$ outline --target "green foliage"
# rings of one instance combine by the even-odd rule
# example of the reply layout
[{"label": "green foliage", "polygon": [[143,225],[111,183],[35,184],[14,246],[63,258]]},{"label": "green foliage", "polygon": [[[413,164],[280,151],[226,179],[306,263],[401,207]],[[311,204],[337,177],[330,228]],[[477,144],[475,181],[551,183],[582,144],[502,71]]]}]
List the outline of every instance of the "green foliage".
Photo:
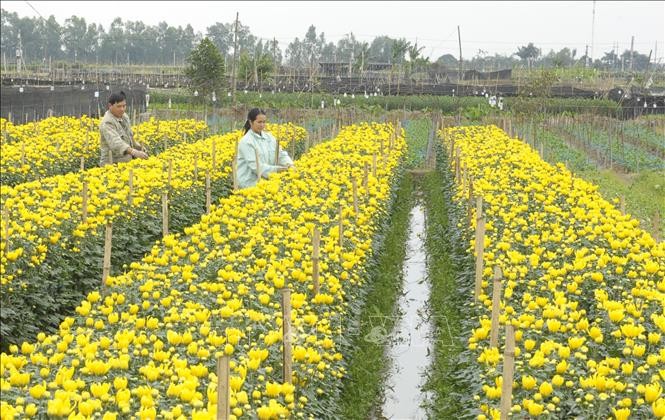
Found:
[{"label": "green foliage", "polygon": [[451,186],[437,170],[424,176],[420,185],[422,191],[428,219],[425,243],[428,255],[428,276],[432,284],[429,308],[436,332],[433,362],[423,391],[432,392],[434,396],[428,409],[430,418],[456,418],[463,407],[455,394],[464,393],[465,389],[459,387],[456,379],[461,373],[456,370],[456,361],[464,349],[464,342],[461,336],[461,320],[466,317],[463,307],[469,295],[462,294],[456,281],[462,259],[455,263],[453,253],[456,248],[460,251],[461,246],[452,241],[451,234],[454,228],[449,221],[449,213],[452,209],[447,193],[452,191]]},{"label": "green foliage", "polygon": [[224,60],[217,48],[208,38],[204,38],[201,42],[191,53],[187,60],[188,66],[185,70],[185,74],[191,79],[191,92],[198,91],[198,97],[202,101],[214,92],[219,93],[224,83]]},{"label": "green foliage", "polygon": [[407,168],[416,168],[422,165],[426,161],[427,149],[432,123],[431,119],[423,118],[419,119],[411,119],[407,121],[404,127],[405,128],[408,147],[406,162]]},{"label": "green foliage", "polygon": [[487,103],[481,103],[474,106],[465,108],[462,113],[465,118],[470,122],[474,123],[480,121],[491,113],[491,109]]},{"label": "green foliage", "polygon": [[395,324],[394,309],[401,286],[403,262],[406,254],[406,242],[408,235],[409,216],[413,203],[413,180],[409,175],[403,175],[394,194],[391,213],[384,224],[380,238],[381,245],[374,252],[376,258],[371,267],[370,287],[364,299],[365,305],[359,309],[359,322],[354,333],[347,334],[351,355],[347,369],[348,375],[344,380],[341,395],[339,412],[335,412],[330,418],[357,419],[370,418],[373,409],[379,403],[382,381],[389,364],[385,352],[385,340],[367,340],[376,329],[389,333]]},{"label": "green foliage", "polygon": [[[74,244],[80,251],[76,252],[55,248],[51,250],[42,264],[25,268],[22,276],[24,287],[15,287],[8,292],[4,290],[0,295],[0,321],[2,337],[0,349],[6,351],[9,345],[33,340],[38,332],[55,332],[62,320],[92,291],[101,289],[102,267],[105,228],[101,226],[93,233],[88,234]],[[113,226],[111,273],[117,275],[126,269],[131,262],[140,260],[162,236],[162,218],[160,212],[151,209],[159,208],[160,203],[143,206],[140,210],[125,211]],[[202,170],[194,187],[171,195],[169,206],[169,229],[171,233],[182,232],[184,228],[197,222],[205,210],[204,178]],[[230,178],[212,183],[211,195],[214,201],[230,194],[232,180]]]}]

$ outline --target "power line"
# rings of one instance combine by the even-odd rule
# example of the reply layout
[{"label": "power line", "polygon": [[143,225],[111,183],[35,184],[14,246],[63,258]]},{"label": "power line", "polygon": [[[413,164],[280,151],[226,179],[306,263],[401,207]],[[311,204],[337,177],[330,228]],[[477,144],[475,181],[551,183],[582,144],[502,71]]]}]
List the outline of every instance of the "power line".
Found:
[{"label": "power line", "polygon": [[46,20],[36,8],[32,6],[30,2],[26,1],[24,2],[33,10],[44,20]]}]

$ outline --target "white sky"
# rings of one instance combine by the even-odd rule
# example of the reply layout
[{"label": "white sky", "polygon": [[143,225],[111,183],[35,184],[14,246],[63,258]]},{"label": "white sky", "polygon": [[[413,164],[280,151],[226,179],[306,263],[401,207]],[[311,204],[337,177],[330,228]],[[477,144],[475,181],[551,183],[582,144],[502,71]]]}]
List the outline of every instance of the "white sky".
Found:
[{"label": "white sky", "polygon": [[[358,40],[371,42],[375,36],[386,35],[394,38],[403,37],[424,47],[423,54],[434,60],[446,52],[459,56],[457,25],[461,28],[463,58],[475,57],[480,49],[488,53],[512,54],[531,41],[546,54],[552,49],[556,51],[564,47],[577,48],[577,57],[584,55],[585,45],[589,44],[591,55],[593,1],[559,2],[433,2],[374,1],[370,2],[312,1],[308,2],[280,1],[271,2],[259,1],[229,2],[211,1],[105,2],[99,1],[2,1],[1,7],[20,16],[38,16],[33,7],[46,19],[52,14],[61,25],[71,15],[83,16],[88,23],[102,23],[107,31],[115,16],[127,20],[140,20],[153,26],[163,20],[173,26],[191,24],[196,31],[205,34],[206,28],[217,22],[228,23],[234,20],[237,11],[241,21],[256,36],[267,39],[277,38],[282,52],[295,37],[302,39],[311,24],[315,25],[318,34],[323,30],[327,41],[335,42],[352,31]],[[599,58],[617,42],[620,52],[630,48],[631,36],[635,36],[635,49],[644,54],[657,47],[657,55],[662,61],[665,51],[665,1],[596,1],[593,58]]]}]

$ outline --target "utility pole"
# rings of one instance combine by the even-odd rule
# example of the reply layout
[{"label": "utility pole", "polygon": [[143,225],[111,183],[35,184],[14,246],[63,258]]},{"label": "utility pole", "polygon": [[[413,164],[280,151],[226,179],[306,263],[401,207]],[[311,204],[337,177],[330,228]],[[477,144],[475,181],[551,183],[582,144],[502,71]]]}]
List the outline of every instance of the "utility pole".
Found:
[{"label": "utility pole", "polygon": [[458,24],[457,30],[458,28],[458,32],[459,52],[459,61],[458,80],[461,80],[462,74],[463,65],[461,39],[460,27]]},{"label": "utility pole", "polygon": [[585,68],[588,67],[589,67],[589,58],[588,51],[589,47],[588,43],[585,47]]},{"label": "utility pole", "polygon": [[234,109],[236,105],[236,84],[237,58],[238,26],[239,14],[237,11],[236,17],[234,35],[234,52],[233,56],[232,79],[232,87],[231,85],[232,93],[232,98]]},{"label": "utility pole", "polygon": [[634,56],[634,36],[632,36],[631,39],[630,61],[630,65],[629,69],[632,73],[633,68]]},{"label": "utility pole", "polygon": [[591,36],[591,52],[590,59],[592,64],[593,64],[594,52],[594,37],[595,19],[595,15],[596,1],[594,0],[593,3],[592,19]]}]

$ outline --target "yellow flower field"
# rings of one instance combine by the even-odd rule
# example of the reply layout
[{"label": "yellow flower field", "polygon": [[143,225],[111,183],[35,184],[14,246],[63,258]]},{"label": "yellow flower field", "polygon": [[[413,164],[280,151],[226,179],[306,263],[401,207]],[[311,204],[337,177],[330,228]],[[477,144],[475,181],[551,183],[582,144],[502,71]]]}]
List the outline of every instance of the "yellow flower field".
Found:
[{"label": "yellow flower field", "polygon": [[[480,301],[473,306],[478,319],[469,335],[468,347],[476,362],[472,370],[477,389],[483,390],[475,396],[479,418],[498,418],[501,394],[503,350],[490,348],[492,271],[496,265],[503,271],[500,323],[514,325],[516,342],[512,410],[517,417],[576,418],[652,418],[665,416],[665,396],[662,392],[665,371],[665,243],[656,243],[648,232],[640,228],[638,221],[622,213],[598,194],[596,186],[574,176],[561,164],[553,166],[543,161],[531,147],[517,139],[512,139],[495,126],[449,128],[440,133],[448,151],[451,139],[461,150],[461,167],[466,166],[475,193],[483,196],[486,227],[483,281]],[[459,183],[456,198],[461,206],[467,206],[469,182]],[[467,249],[474,254],[475,242],[472,238]],[[498,343],[503,347],[503,328]],[[471,230],[477,224],[473,216]]]},{"label": "yellow flower field", "polygon": [[[227,195],[231,188],[231,163],[241,131],[213,136],[192,144],[181,144],[146,160],[139,160],[52,177],[11,187],[2,185],[3,215],[0,226],[3,236],[0,246],[0,302],[4,309],[0,314],[3,347],[15,340],[36,334],[35,325],[56,327],[61,313],[79,302],[81,293],[100,283],[105,224],[114,223],[112,266],[117,270],[141,257],[153,241],[161,235],[162,193],[168,193],[170,225],[183,227],[193,223],[205,210],[206,170],[211,174],[211,199]],[[269,126],[270,130],[286,144],[291,139],[303,139],[306,133],[304,129],[290,124]],[[85,222],[82,215],[84,182],[87,183],[87,216]],[[129,180],[130,170],[132,174],[131,205]],[[215,164],[212,168],[213,142],[215,146]]]},{"label": "yellow flower field", "polygon": [[[82,157],[86,168],[99,166],[100,151],[98,121],[85,116],[81,118],[69,117],[53,117],[33,123],[16,126],[8,125],[7,130],[9,141],[0,143],[0,179],[3,185],[12,185],[79,170]],[[208,131],[207,125],[203,121],[191,120],[180,120],[158,121],[152,118],[148,121],[137,125],[132,129],[136,140],[147,148],[150,155],[156,155],[181,142],[192,143],[206,136]]]},{"label": "yellow flower field", "polygon": [[[139,262],[132,263],[130,271],[108,279],[105,295],[93,291],[76,309],[77,314],[64,321],[55,335],[40,334],[35,342],[14,346],[0,357],[0,382],[3,419],[36,415],[162,418],[215,418],[217,395],[216,357],[225,354],[232,356],[230,379],[232,418],[249,416],[263,419],[285,417],[320,417],[329,393],[334,394],[344,373],[342,358],[344,326],[351,314],[348,309],[364,284],[374,236],[385,215],[406,147],[403,136],[398,136],[393,149],[387,148],[393,127],[386,124],[364,124],[343,129],[335,140],[318,145],[297,162],[297,169],[280,173],[250,189],[240,191],[220,201],[211,213],[181,234],[169,235]],[[279,296],[283,287],[291,288],[293,364],[292,381],[283,381],[281,371],[282,323]],[[320,294],[313,296],[311,235],[315,225],[321,230]],[[387,155],[377,157],[376,177],[372,175],[372,155],[379,152],[381,142]],[[338,205],[343,205],[343,235],[341,248],[338,227]],[[358,212],[354,208],[351,175],[358,181]],[[361,185],[365,164],[370,166],[367,187]]]}]

